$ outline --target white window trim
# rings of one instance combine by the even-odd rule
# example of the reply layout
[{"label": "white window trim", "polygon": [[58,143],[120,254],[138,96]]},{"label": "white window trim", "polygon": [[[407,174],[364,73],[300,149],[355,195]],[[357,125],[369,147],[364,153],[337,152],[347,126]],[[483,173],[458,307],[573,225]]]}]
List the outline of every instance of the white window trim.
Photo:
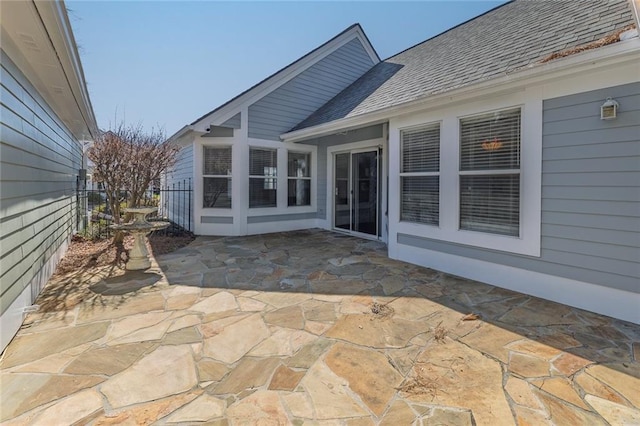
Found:
[{"label": "white window trim", "polygon": [[[439,161],[439,167],[437,172],[402,172],[402,147],[403,149],[402,140],[402,131],[408,131],[419,130],[419,129],[437,125],[439,126],[440,136],[440,149],[442,149],[442,122],[440,120],[432,122],[426,123],[419,125],[403,128],[398,131],[400,136],[399,141],[399,174],[400,178],[399,194],[402,194],[402,177],[423,176],[436,176],[440,177],[441,173],[441,165]],[[403,223],[408,223],[423,226],[438,227],[440,224],[431,224],[407,221],[403,221],[401,218],[402,206],[402,198],[399,196],[398,213],[399,220]],[[439,203],[438,207],[441,216],[441,199],[440,201],[441,188],[439,188]]]},{"label": "white window trim", "polygon": [[[459,166],[458,171],[459,179],[463,176],[486,176],[509,175],[517,174],[519,179],[520,188],[519,199],[519,209],[522,208],[522,183],[521,167],[514,169],[484,169],[462,170]],[[461,128],[463,119],[474,118],[480,115],[484,115],[494,113],[499,113],[508,109],[497,109],[499,110],[487,111],[487,113],[474,114],[458,117],[458,129]],[[518,163],[521,164],[522,160],[522,152],[520,151],[522,143],[523,113],[522,109],[519,105],[518,108],[520,116],[520,138],[518,150],[520,157]],[[460,228],[461,195],[459,192],[458,197],[458,207],[457,211],[458,215],[458,223]],[[518,239],[522,231],[522,225],[521,221],[522,217],[522,210],[519,210],[519,220]],[[458,152],[459,158],[458,162],[460,165],[462,156],[460,146],[460,136],[458,136],[459,151]],[[471,232],[478,232],[492,234],[494,234],[488,231],[467,230]],[[458,185],[458,191],[460,191],[460,187]],[[514,111],[515,108],[509,109]]]},{"label": "white window trim", "polygon": [[[409,115],[390,120],[390,145],[397,147],[390,152],[390,186],[398,190],[390,192],[390,204],[399,207],[390,209],[390,223],[392,224],[391,241],[397,241],[397,234],[401,233],[419,236],[453,243],[540,257],[541,179],[542,145],[542,99],[529,93],[521,92],[513,94],[442,108],[441,110]],[[521,150],[520,179],[521,194],[520,199],[520,236],[516,237],[473,231],[459,230],[460,173],[459,168],[460,142],[459,137],[459,119],[462,117],[517,107],[521,108]],[[440,179],[440,222],[438,226],[399,221],[400,156],[400,131],[441,120]]]},{"label": "white window trim", "polygon": [[[282,174],[278,168],[282,169],[279,152],[277,148],[251,145],[249,147],[249,157],[246,171],[251,169],[251,151],[256,150],[271,151],[276,153],[276,172],[275,176],[263,175],[248,175],[249,183],[247,204],[249,211],[260,210],[272,210],[278,208],[281,188],[279,176]],[[251,195],[250,189],[251,189],[251,179],[260,179],[264,181],[266,179],[275,179],[276,202],[276,206],[251,207],[250,203]]]},{"label": "white window trim", "polygon": [[[244,165],[243,173],[247,176],[246,180],[248,185],[249,179],[248,170],[250,149],[276,149],[278,169],[277,174],[277,207],[265,207],[249,208],[249,192],[247,187],[246,194],[246,213],[248,217],[309,213],[317,212],[317,147],[312,145],[297,144],[249,138],[246,153],[246,165]],[[311,205],[301,206],[288,206],[288,193],[287,189],[288,177],[287,167],[289,151],[304,153],[309,153],[311,156]]]},{"label": "white window trim", "polygon": [[[199,200],[197,201],[200,210],[209,214],[214,214],[218,212],[222,215],[229,215],[235,207],[234,194],[232,189],[232,199],[231,207],[204,207],[204,178],[210,177],[225,178],[230,178],[232,183],[232,188],[234,184],[234,166],[233,162],[234,150],[232,143],[208,143],[200,145],[201,155],[197,157],[200,180],[200,183],[196,186],[200,187],[199,193],[193,195]],[[205,156],[204,153],[206,148],[231,148],[231,157],[232,161],[231,166],[231,175],[210,175],[204,173],[204,160]]]}]

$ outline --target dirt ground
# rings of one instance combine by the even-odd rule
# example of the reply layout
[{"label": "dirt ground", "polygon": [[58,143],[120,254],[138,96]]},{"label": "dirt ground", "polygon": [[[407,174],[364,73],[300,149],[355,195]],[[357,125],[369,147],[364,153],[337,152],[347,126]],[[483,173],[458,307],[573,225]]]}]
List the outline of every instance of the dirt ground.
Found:
[{"label": "dirt ground", "polygon": [[[87,268],[109,266],[123,267],[128,258],[128,250],[130,250],[133,244],[133,236],[126,235],[124,241],[124,252],[112,243],[112,238],[96,240],[86,239],[77,235],[72,238],[72,241],[67,251],[57,267],[54,276],[59,275],[63,275],[82,268]],[[155,256],[169,253],[187,245],[196,238],[193,236],[174,236],[152,235],[148,237],[149,247]]]},{"label": "dirt ground", "polygon": [[[96,277],[111,277],[124,274],[129,251],[133,245],[133,236],[125,236],[123,247],[119,247],[112,243],[112,238],[96,240],[87,239],[77,235],[72,238],[71,243],[63,258],[58,264],[56,270],[35,303],[39,306],[40,312],[57,312],[69,309],[81,302],[101,298],[89,288],[94,282]],[[189,244],[196,238],[192,235],[176,236],[150,235],[148,239],[147,247],[156,256],[174,251]]]}]

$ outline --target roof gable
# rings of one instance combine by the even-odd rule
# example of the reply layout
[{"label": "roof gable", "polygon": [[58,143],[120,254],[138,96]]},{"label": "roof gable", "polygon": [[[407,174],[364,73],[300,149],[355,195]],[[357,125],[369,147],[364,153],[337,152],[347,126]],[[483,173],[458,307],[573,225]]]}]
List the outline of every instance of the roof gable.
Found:
[{"label": "roof gable", "polygon": [[195,120],[191,125],[204,128],[217,121],[225,120],[238,113],[239,109],[252,103],[291,80],[315,64],[353,40],[359,40],[374,65],[381,60],[359,24],[354,24],[323,44],[292,63],[286,66],[217,108]]},{"label": "roof gable", "polygon": [[322,124],[338,119],[356,116],[406,103],[502,76],[518,70],[540,64],[551,54],[592,42],[621,29],[634,24],[633,12],[627,0],[548,1],[544,2],[517,0],[501,6],[395,55],[378,64],[353,84],[295,127],[293,131]]},{"label": "roof gable", "polygon": [[248,137],[279,141],[282,134],[310,115],[332,98],[355,81],[375,65],[358,38],[354,38],[343,45],[290,80],[280,86],[248,107]]}]

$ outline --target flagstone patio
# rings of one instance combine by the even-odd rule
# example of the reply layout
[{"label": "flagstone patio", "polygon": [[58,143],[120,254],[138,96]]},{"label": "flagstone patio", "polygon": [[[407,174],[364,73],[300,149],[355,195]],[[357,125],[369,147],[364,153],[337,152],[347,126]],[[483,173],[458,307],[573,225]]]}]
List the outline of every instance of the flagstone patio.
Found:
[{"label": "flagstone patio", "polygon": [[494,425],[503,424],[610,425],[640,424],[640,326],[389,259],[384,244],[323,231],[313,230],[237,238],[200,237],[183,249],[157,258],[149,271],[110,278],[107,270],[78,272],[97,295],[67,310],[31,313],[2,358],[0,419],[5,425],[42,424],[138,425],[143,424],[280,425],[322,424],[353,425]]}]

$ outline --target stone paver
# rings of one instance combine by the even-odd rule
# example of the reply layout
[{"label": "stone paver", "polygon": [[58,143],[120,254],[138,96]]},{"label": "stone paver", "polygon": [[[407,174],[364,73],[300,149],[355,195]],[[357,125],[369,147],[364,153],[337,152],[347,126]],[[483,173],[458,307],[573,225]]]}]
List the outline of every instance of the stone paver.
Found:
[{"label": "stone paver", "polygon": [[[55,311],[31,313],[0,361],[0,422],[9,425],[43,424],[130,425],[148,424],[277,425],[327,424],[348,426],[417,424],[486,425],[640,424],[640,326],[389,259],[383,244],[328,232],[312,230],[247,237],[200,237],[184,249],[156,258],[147,272],[110,276],[104,271],[86,278],[96,296],[71,308],[61,300]],[[473,312],[478,319],[462,319]]]}]

